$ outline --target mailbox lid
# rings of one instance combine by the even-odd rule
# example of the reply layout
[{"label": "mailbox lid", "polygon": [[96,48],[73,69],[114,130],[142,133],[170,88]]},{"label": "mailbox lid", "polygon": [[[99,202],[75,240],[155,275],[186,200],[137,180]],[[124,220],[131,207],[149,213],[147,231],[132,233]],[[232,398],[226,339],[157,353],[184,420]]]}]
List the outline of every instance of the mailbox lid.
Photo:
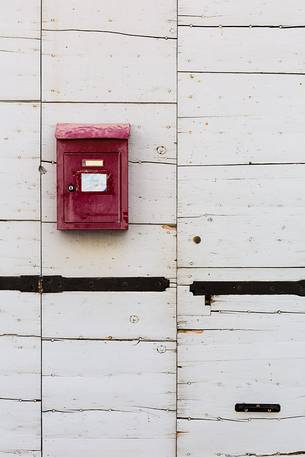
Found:
[{"label": "mailbox lid", "polygon": [[61,123],[56,125],[56,131],[55,135],[57,139],[61,140],[86,139],[94,138],[119,139],[128,139],[130,132],[130,124],[85,124],[65,123]]}]

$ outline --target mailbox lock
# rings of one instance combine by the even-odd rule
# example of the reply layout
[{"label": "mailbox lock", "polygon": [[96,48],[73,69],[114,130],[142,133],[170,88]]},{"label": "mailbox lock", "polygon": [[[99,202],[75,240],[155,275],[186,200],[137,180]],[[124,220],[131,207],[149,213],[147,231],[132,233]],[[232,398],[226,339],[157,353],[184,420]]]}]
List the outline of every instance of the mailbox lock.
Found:
[{"label": "mailbox lock", "polygon": [[70,192],[74,192],[75,190],[75,186],[73,184],[69,184],[68,187],[68,191]]}]

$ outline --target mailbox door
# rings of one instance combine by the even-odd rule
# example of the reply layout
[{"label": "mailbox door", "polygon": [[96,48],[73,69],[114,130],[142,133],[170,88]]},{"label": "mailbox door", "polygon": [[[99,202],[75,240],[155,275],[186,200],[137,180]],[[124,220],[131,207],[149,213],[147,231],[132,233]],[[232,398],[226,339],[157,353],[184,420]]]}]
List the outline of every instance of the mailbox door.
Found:
[{"label": "mailbox door", "polygon": [[120,152],[114,152],[100,153],[102,152],[78,153],[70,152],[64,154],[63,160],[64,178],[64,223],[116,223],[120,222],[121,209],[120,168]]}]

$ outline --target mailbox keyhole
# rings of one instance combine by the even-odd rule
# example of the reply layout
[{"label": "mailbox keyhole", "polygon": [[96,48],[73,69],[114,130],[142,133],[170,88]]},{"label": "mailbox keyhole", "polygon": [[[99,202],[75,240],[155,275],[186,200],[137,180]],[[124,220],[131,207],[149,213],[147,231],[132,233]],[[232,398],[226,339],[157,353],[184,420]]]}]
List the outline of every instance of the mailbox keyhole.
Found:
[{"label": "mailbox keyhole", "polygon": [[74,192],[75,190],[75,186],[73,184],[69,184],[68,187],[68,191],[70,192]]}]

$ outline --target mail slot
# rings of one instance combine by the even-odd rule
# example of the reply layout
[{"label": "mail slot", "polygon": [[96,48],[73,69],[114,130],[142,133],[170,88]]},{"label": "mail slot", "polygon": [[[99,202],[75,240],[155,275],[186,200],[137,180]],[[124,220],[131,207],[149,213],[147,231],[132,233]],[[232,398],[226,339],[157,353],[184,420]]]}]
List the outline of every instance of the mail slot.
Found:
[{"label": "mail slot", "polygon": [[57,124],[56,130],[57,148],[57,229],[62,230],[126,230],[128,226],[128,141],[130,130],[130,124],[66,124]]}]

